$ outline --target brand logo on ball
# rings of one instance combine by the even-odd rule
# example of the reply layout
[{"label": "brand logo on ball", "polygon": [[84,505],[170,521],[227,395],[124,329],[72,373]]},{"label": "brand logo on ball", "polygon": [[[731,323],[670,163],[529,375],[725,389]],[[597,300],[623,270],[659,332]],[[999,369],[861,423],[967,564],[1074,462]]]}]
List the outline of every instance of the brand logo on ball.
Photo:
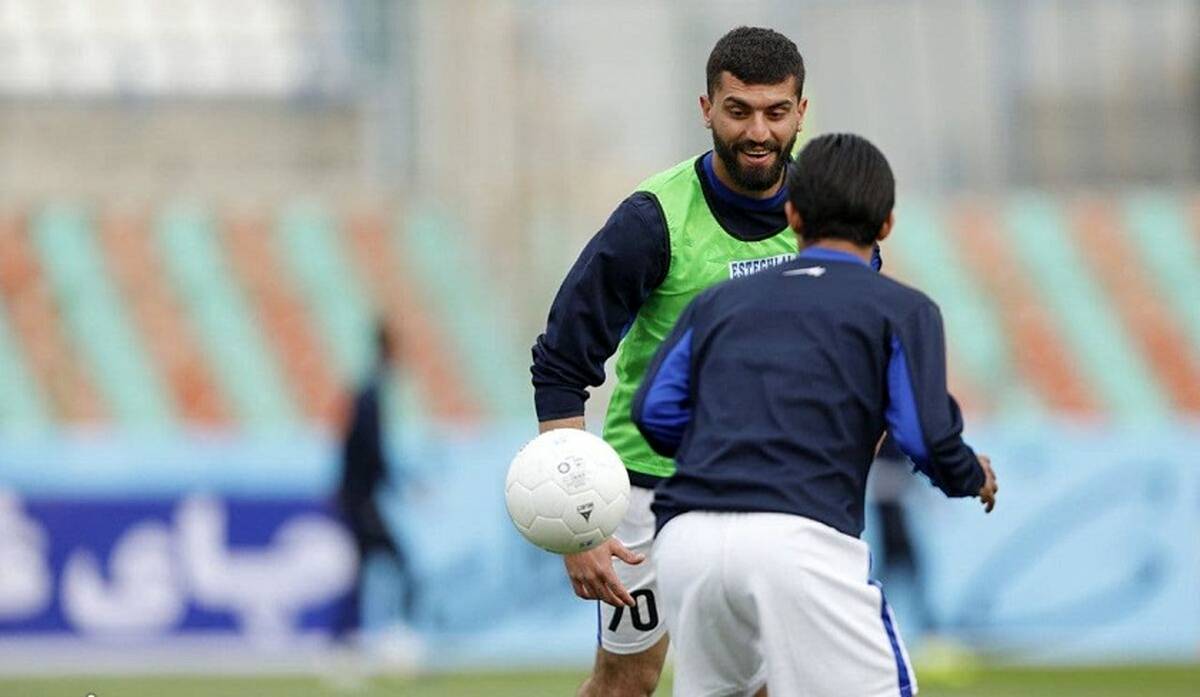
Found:
[{"label": "brand logo on ball", "polygon": [[595,503],[589,502],[580,505],[576,507],[577,512],[583,517],[585,521],[590,521],[591,514]]},{"label": "brand logo on ball", "polygon": [[558,464],[557,469],[561,476],[559,480],[563,488],[570,493],[574,493],[588,487],[591,481],[586,461],[579,457],[566,457]]}]

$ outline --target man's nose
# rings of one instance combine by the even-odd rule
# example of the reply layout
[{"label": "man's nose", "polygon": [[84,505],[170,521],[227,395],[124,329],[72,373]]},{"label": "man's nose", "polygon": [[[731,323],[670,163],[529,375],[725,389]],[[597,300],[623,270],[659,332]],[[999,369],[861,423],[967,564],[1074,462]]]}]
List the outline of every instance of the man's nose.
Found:
[{"label": "man's nose", "polygon": [[765,115],[761,113],[755,113],[751,120],[747,133],[747,138],[757,143],[762,143],[770,140],[771,134]]}]

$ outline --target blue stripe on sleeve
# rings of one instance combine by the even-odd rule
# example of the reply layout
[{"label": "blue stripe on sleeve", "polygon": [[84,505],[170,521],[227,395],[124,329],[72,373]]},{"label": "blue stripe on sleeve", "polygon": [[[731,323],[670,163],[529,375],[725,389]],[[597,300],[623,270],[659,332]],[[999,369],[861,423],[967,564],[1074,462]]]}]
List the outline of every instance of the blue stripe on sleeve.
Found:
[{"label": "blue stripe on sleeve", "polygon": [[929,455],[920,423],[914,391],[903,346],[897,336],[892,336],[892,350],[887,372],[889,397],[885,412],[885,416],[891,435],[901,450],[914,461],[918,468],[933,480],[933,476],[928,467]]},{"label": "blue stripe on sleeve", "polygon": [[637,420],[643,430],[661,443],[677,446],[681,441],[692,414],[689,391],[691,348],[693,330],[689,328],[680,339],[670,350],[658,370],[651,378],[651,383],[641,406],[640,416]]}]

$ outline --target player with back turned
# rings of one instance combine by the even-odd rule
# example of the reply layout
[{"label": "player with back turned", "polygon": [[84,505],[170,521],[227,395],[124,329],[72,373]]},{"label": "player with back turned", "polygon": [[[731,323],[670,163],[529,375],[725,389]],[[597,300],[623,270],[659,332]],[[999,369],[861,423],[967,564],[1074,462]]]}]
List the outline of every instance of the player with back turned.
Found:
[{"label": "player with back turned", "polygon": [[572,266],[550,309],[546,330],[532,350],[535,400],[541,431],[566,427],[582,428],[587,388],[604,382],[604,361],[616,352],[616,381],[602,436],[615,448],[628,469],[633,486],[629,511],[614,538],[592,551],[565,557],[565,566],[577,596],[599,600],[599,642],[593,672],[580,694],[614,696],[651,694],[657,685],[667,647],[652,564],[639,563],[650,550],[655,525],[650,509],[653,488],[675,470],[672,459],[655,454],[629,419],[631,400],[652,355],[690,299],[715,283],[776,266],[794,257],[797,244],[784,216],[784,173],[808,105],[802,94],[806,69],[794,42],[770,29],[740,27],[720,38],[711,53],[706,66],[707,92],[700,97],[701,115],[713,138],[713,150],[646,179],[615,211]]},{"label": "player with back turned", "polygon": [[657,453],[676,458],[677,473],[658,487],[653,508],[659,530],[653,549],[664,614],[676,649],[675,695],[742,695],[766,682],[774,695],[879,697],[916,694],[916,682],[894,620],[878,586],[869,582],[869,551],[862,541],[866,480],[881,434],[886,430],[923,473],[948,496],[979,496],[990,513],[998,489],[988,460],[963,443],[961,411],[947,392],[944,337],[939,309],[926,295],[871,270],[872,249],[892,232],[895,186],[888,162],[874,146],[858,136],[839,134],[813,139],[790,167],[787,216],[804,247],[796,260],[748,278],[730,281],[696,296],[658,350],[633,401],[632,418]]}]

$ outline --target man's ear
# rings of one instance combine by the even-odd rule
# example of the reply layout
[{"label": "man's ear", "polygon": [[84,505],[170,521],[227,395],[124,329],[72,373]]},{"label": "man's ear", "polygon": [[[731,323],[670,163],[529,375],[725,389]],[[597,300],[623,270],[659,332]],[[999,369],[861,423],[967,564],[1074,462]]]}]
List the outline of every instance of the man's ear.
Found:
[{"label": "man's ear", "polygon": [[804,223],[802,218],[790,200],[785,202],[785,213],[789,227],[798,235],[802,235]]},{"label": "man's ear", "polygon": [[876,238],[877,243],[884,240],[891,234],[894,224],[895,219],[894,216],[894,212],[889,212],[888,216],[884,222]]}]

